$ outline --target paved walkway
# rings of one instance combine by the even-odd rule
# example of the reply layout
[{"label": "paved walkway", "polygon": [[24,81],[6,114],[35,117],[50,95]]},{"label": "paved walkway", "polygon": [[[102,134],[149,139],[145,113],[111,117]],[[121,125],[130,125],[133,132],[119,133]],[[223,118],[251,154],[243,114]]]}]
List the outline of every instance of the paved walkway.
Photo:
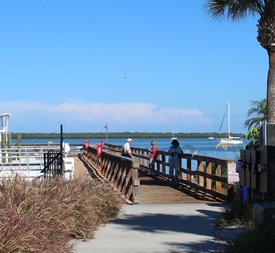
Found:
[{"label": "paved walkway", "polygon": [[95,233],[95,238],[87,242],[79,240],[75,240],[76,244],[74,253],[112,253],[116,252],[123,253],[171,253],[186,252],[190,253],[209,252],[215,252],[215,244],[213,240],[213,232],[216,220],[220,213],[222,205],[215,204],[140,204],[138,205],[125,205],[122,211],[117,218],[113,219],[104,226],[100,227]]},{"label": "paved walkway", "polygon": [[[89,241],[77,240],[72,241],[76,244],[74,253],[112,253],[116,252],[123,253],[177,253],[181,252],[190,253],[196,253],[215,252],[215,244],[213,240],[213,234],[215,223],[223,205],[216,203],[195,203],[165,204],[152,202],[155,204],[149,204],[143,203],[136,205],[124,205],[122,211],[117,218],[111,220],[105,226],[101,226],[95,233],[95,238]],[[79,158],[75,156],[75,176],[90,176],[87,169]]]}]

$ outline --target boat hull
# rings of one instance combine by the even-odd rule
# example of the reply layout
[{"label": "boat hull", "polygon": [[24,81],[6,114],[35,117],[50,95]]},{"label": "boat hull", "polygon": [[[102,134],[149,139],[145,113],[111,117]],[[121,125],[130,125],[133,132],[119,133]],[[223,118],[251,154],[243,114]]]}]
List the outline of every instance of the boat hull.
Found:
[{"label": "boat hull", "polygon": [[238,145],[243,144],[243,141],[241,140],[227,139],[222,139],[221,138],[220,143],[224,144],[233,145]]}]

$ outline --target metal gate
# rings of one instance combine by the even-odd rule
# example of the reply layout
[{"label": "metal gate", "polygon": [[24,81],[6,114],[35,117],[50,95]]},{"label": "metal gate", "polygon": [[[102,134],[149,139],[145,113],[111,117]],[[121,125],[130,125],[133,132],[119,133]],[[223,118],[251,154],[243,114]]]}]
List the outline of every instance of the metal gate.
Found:
[{"label": "metal gate", "polygon": [[44,169],[40,172],[43,173],[44,173],[44,177],[53,177],[60,176],[63,174],[62,169],[63,160],[62,153],[61,153],[58,151],[50,150],[46,153],[44,153]]}]

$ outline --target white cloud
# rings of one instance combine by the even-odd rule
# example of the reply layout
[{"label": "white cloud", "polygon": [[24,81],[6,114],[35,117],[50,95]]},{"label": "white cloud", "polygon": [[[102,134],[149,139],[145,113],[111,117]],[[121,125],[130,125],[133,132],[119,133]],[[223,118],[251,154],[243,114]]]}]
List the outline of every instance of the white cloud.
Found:
[{"label": "white cloud", "polygon": [[120,103],[116,104],[96,103],[65,103],[58,105],[54,105],[37,102],[25,101],[10,101],[6,102],[0,102],[1,113],[7,112],[11,109],[11,113],[9,129],[13,132],[58,132],[61,124],[63,125],[64,132],[105,132],[104,126],[108,122],[109,131],[114,132],[120,132],[127,131],[170,132],[172,128],[177,132],[197,132],[199,128],[206,129],[205,125],[210,124],[211,120],[209,116],[205,116],[203,112],[196,109],[164,108],[158,108],[158,105],[147,103]]}]

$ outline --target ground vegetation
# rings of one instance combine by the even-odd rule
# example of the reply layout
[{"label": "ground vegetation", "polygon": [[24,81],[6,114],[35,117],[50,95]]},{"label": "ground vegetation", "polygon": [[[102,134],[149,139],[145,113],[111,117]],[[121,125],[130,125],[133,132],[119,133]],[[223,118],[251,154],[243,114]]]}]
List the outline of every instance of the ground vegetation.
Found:
[{"label": "ground vegetation", "polygon": [[[236,200],[236,201],[227,204],[222,210],[220,217],[217,222],[214,234],[216,235],[215,242],[220,246],[217,252],[226,253],[275,253],[275,221],[273,220],[266,222],[258,220],[254,218],[253,206],[253,202],[246,202],[242,203]],[[222,231],[226,231],[223,234]]]},{"label": "ground vegetation", "polygon": [[94,232],[100,225],[108,222],[109,218],[115,217],[120,211],[122,204],[122,200],[109,185],[86,178],[80,178],[69,181],[60,178],[49,180],[36,180],[32,182],[27,181],[21,177],[17,176],[14,178],[7,178],[1,181],[0,190],[0,253],[9,253],[13,252],[30,253],[50,252],[53,253],[66,253],[73,252],[72,238],[77,238],[88,239],[93,237]]},{"label": "ground vegetation", "polygon": [[244,124],[246,128],[247,127],[249,131],[246,135],[246,139],[250,140],[249,144],[247,144],[246,149],[255,149],[259,148],[260,144],[260,130],[261,126],[264,121],[267,121],[267,103],[266,99],[262,99],[258,101],[252,100],[254,101],[250,101],[251,108],[247,111],[247,115],[248,119],[247,119]]}]

